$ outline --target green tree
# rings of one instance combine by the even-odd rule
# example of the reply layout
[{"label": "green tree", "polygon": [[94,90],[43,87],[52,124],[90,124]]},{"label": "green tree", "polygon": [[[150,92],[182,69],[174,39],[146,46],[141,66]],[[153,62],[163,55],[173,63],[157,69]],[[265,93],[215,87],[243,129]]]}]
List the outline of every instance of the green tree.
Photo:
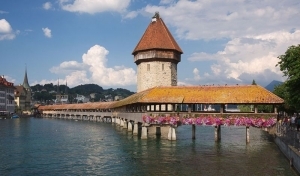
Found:
[{"label": "green tree", "polygon": [[299,111],[300,109],[300,71],[299,73],[300,67],[300,44],[298,46],[294,46],[294,45],[290,46],[285,53],[285,54],[281,55],[278,57],[280,60],[276,66],[279,66],[280,70],[283,72],[284,76],[287,76],[287,79],[285,83],[287,93],[285,98],[289,104],[289,106],[294,108],[295,110]]},{"label": "green tree", "polygon": [[286,83],[281,83],[283,84],[280,84],[276,86],[275,87],[273,93],[280,97],[280,98],[284,99],[285,102],[284,105],[279,105],[278,108],[279,111],[283,111],[288,113],[289,114],[290,114],[296,111],[294,106],[292,106],[289,98],[289,93],[287,89]]},{"label": "green tree", "polygon": [[251,112],[252,108],[252,106],[250,105],[238,105],[238,109],[240,109],[240,112]]},{"label": "green tree", "polygon": [[253,78],[252,85],[257,85],[257,84]]},{"label": "green tree", "polygon": [[258,105],[257,108],[258,112],[270,113],[273,112],[273,105]]}]

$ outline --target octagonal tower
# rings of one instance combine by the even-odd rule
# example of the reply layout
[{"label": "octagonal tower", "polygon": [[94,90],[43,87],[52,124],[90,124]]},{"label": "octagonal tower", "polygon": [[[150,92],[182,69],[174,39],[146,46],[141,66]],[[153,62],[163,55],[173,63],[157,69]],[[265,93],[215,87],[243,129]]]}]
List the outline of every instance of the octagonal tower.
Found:
[{"label": "octagonal tower", "polygon": [[147,89],[158,86],[177,86],[177,64],[181,61],[181,57],[182,51],[163,21],[160,17],[158,12],[156,12],[151,21],[149,25],[133,52],[134,57],[134,61],[137,65],[137,93]]}]

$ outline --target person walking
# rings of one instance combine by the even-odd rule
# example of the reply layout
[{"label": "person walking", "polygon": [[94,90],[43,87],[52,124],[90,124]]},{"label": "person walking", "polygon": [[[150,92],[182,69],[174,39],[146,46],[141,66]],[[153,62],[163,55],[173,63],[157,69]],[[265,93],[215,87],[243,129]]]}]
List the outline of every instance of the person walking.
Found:
[{"label": "person walking", "polygon": [[293,130],[294,130],[296,121],[296,117],[295,114],[291,117],[290,124],[290,129]]},{"label": "person walking", "polygon": [[297,131],[299,131],[300,127],[300,118],[298,116],[296,121],[297,123]]}]

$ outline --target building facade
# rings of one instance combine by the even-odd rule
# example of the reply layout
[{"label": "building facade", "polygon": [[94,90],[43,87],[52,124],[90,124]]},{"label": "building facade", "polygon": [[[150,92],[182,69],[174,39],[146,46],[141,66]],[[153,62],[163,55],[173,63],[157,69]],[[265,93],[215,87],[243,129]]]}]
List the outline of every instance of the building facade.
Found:
[{"label": "building facade", "polygon": [[137,66],[137,93],[153,87],[162,86],[177,86],[177,64],[181,61],[181,57],[182,51],[163,21],[160,17],[158,12],[156,12],[151,21],[148,27],[132,53],[134,56],[134,61]]},{"label": "building facade", "polygon": [[58,83],[56,97],[55,104],[67,104],[69,103],[69,99],[68,92],[67,81],[66,83],[65,90],[64,92],[60,91],[60,89],[59,80]]},{"label": "building facade", "polygon": [[14,92],[15,88],[13,83],[7,81],[4,77],[5,76],[1,76],[0,79],[0,111],[4,113],[5,112],[10,114],[15,112],[14,94]]},{"label": "building facade", "polygon": [[15,94],[15,98],[16,110],[18,113],[30,113],[31,109],[31,98],[32,92],[30,86],[28,82],[27,69],[25,69],[25,73],[24,80],[22,85],[16,86],[14,87],[16,88],[14,94]]}]

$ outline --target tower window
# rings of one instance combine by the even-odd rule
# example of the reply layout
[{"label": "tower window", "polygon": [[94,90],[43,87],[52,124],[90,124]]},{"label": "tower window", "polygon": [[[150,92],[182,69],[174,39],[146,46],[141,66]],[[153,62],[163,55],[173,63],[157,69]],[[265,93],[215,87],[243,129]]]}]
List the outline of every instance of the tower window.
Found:
[{"label": "tower window", "polygon": [[147,64],[147,71],[150,71],[150,64]]},{"label": "tower window", "polygon": [[164,64],[162,64],[162,71],[164,71]]}]

